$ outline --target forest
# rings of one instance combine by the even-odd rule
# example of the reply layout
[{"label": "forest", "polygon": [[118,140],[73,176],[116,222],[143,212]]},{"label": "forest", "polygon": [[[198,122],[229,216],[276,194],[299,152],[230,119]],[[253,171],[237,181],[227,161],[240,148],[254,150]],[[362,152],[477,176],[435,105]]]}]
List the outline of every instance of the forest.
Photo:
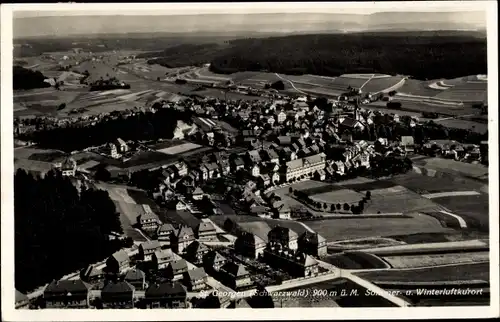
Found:
[{"label": "forest", "polygon": [[13,90],[19,90],[21,89],[25,90],[39,88],[50,87],[51,85],[43,80],[47,79],[41,72],[37,71],[30,70],[20,66],[13,66]]},{"label": "forest", "polygon": [[49,172],[43,179],[34,177],[21,169],[15,174],[14,181],[15,251],[15,283],[16,289],[22,292],[28,292],[53,280],[82,269],[86,265],[101,261],[126,244],[130,246],[130,240],[125,241],[107,240],[106,235],[112,232],[123,233],[116,209],[107,192],[101,190],[83,189],[80,195],[70,180],[64,177],[58,172]]},{"label": "forest", "polygon": [[156,113],[146,112],[139,112],[133,115],[126,117],[120,115],[118,118],[106,117],[93,126],[72,125],[67,127],[54,128],[45,130],[45,129],[20,136],[20,138],[36,142],[40,147],[55,148],[68,152],[76,150],[81,150],[88,147],[101,145],[112,141],[119,137],[125,140],[150,140],[162,138],[169,139],[173,137],[173,133],[177,125],[177,120],[182,120],[187,123],[192,124],[191,115],[189,111],[182,112],[174,109],[160,109]]},{"label": "forest", "polygon": [[374,73],[410,75],[417,79],[455,78],[460,76],[487,73],[487,64],[486,39],[471,37],[446,35],[442,36],[428,35],[424,33],[420,36],[408,36],[403,33],[394,35],[360,34],[341,35],[337,34],[287,36],[261,39],[243,39],[231,41],[229,47],[222,50],[211,62],[211,71],[219,73],[232,73],[240,71],[267,71],[288,74],[312,74],[328,76],[336,76],[346,73]]}]

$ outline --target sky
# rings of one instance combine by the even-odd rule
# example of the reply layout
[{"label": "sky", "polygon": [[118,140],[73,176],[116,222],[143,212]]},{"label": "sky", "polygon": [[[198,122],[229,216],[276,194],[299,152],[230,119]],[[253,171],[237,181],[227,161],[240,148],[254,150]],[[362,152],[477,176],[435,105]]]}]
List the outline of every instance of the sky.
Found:
[{"label": "sky", "polygon": [[[13,9],[14,27],[13,31],[15,37],[58,35],[129,32],[189,32],[223,30],[227,27],[230,31],[234,30],[253,29],[263,31],[321,30],[329,20],[324,14],[355,14],[360,17],[381,12],[444,12],[450,14],[446,17],[439,17],[445,22],[460,19],[471,20],[470,15],[457,15],[452,13],[477,11],[484,7],[484,1],[428,1],[426,2],[358,2],[330,3],[321,2],[299,3],[223,3],[119,4],[79,4],[9,5]],[[271,14],[283,14],[280,18],[267,18],[262,15]],[[127,20],[126,16],[145,16]],[[224,15],[210,19],[211,14]],[[301,13],[300,19],[296,17],[294,13]],[[345,18],[345,24],[352,22]],[[36,18],[34,20],[18,18]],[[400,15],[398,23],[402,23]],[[108,16],[121,16],[112,18]]]}]

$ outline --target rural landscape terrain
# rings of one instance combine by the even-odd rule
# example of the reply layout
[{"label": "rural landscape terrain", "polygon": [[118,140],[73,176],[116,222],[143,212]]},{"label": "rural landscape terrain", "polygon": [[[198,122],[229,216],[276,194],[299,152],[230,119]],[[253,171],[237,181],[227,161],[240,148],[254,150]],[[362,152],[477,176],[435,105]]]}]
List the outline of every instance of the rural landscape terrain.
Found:
[{"label": "rural landscape terrain", "polygon": [[[418,14],[384,13],[344,19],[298,32],[250,32],[244,23],[240,30],[181,33],[149,33],[138,27],[128,33],[29,36],[15,35],[13,70],[14,100],[15,276],[16,308],[34,309],[53,308],[224,308],[478,306],[490,304],[490,269],[488,135],[488,90],[486,30],[476,26],[461,30],[437,13],[419,25]],[[44,17],[14,19],[14,29],[28,22],[42,24]],[[64,26],[72,17],[50,18]],[[107,17],[121,26],[124,17]]]}]

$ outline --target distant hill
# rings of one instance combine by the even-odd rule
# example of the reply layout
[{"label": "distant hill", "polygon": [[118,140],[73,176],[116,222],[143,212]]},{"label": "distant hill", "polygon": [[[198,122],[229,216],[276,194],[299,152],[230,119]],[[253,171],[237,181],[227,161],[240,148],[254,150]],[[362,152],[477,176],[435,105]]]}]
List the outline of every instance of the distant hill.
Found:
[{"label": "distant hill", "polygon": [[255,36],[256,32],[265,33],[314,33],[320,31],[350,32],[376,30],[436,30],[440,29],[453,30],[484,30],[486,26],[486,19],[485,12],[381,12],[368,15],[362,14],[299,13],[245,14],[172,15],[168,16],[118,15],[114,16],[68,16],[46,17],[15,18],[13,24],[13,33],[15,38],[55,35],[108,34],[143,33],[168,32],[174,34],[183,33],[187,36],[194,36],[212,33],[221,35],[242,37],[249,36]]}]

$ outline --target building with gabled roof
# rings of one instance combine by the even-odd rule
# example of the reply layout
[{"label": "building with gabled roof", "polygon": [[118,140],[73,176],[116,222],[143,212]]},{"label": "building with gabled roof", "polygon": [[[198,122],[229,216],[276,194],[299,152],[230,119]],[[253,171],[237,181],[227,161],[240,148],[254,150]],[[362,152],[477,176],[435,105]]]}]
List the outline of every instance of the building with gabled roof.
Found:
[{"label": "building with gabled roof", "polygon": [[280,226],[276,226],[268,232],[268,239],[269,243],[277,243],[285,247],[295,250],[298,248],[298,236],[296,232],[288,228]]},{"label": "building with gabled roof", "polygon": [[312,155],[307,157],[286,162],[284,167],[282,169],[282,174],[285,180],[289,181],[293,179],[302,177],[311,176],[318,170],[323,170],[326,166],[326,156],[323,152],[318,154]]},{"label": "building with gabled roof", "polygon": [[268,265],[277,269],[285,270],[291,275],[297,277],[308,277],[317,275],[319,271],[319,263],[309,255],[299,251],[291,249],[278,243],[272,243],[268,244],[264,252],[263,258]]},{"label": "building with gabled roof", "polygon": [[191,262],[195,264],[201,264],[206,253],[208,253],[210,249],[205,244],[198,242],[200,241],[195,240],[188,245],[185,250],[185,255],[187,259]]},{"label": "building with gabled roof", "polygon": [[195,229],[195,235],[199,240],[204,241],[212,241],[217,238],[216,237],[216,231],[215,227],[212,222],[208,221],[201,221]]},{"label": "building with gabled roof", "polygon": [[120,281],[114,282],[110,281],[105,285],[101,291],[101,297],[103,308],[125,309],[134,307],[134,301],[135,287],[126,281]]},{"label": "building with gabled roof", "polygon": [[204,289],[207,288],[206,282],[208,277],[208,276],[204,269],[200,267],[192,270],[189,270],[183,274],[183,283],[187,288],[188,290],[192,292],[196,292]]},{"label": "building with gabled roof", "polygon": [[106,264],[106,271],[110,273],[114,273],[117,274],[129,268],[130,266],[130,259],[128,255],[124,250],[121,250],[116,252],[107,259]]},{"label": "building with gabled roof", "polygon": [[142,260],[147,261],[151,260],[153,255],[157,250],[161,249],[161,246],[158,240],[153,240],[145,242],[144,242],[139,245],[139,256]]},{"label": "building with gabled roof", "polygon": [[152,259],[153,265],[157,270],[161,270],[166,268],[170,262],[174,259],[174,255],[171,249],[158,249],[160,250],[156,250],[152,256]]},{"label": "building with gabled roof", "polygon": [[180,283],[173,281],[175,282],[153,283],[146,289],[145,295],[145,301],[148,308],[169,308],[173,309],[182,308],[188,308],[187,293],[187,288]]},{"label": "building with gabled roof", "polygon": [[185,248],[193,241],[195,240],[195,235],[191,227],[185,226],[181,226],[178,230],[177,232],[172,232],[170,241],[172,250],[177,253],[183,253]]},{"label": "building with gabled roof", "polygon": [[261,255],[266,247],[266,242],[262,239],[256,235],[247,232],[243,232],[237,239],[235,242],[235,251],[245,256],[256,259]]},{"label": "building with gabled roof", "polygon": [[88,266],[80,271],[80,279],[83,281],[91,284],[92,283],[98,282],[100,280],[104,277],[104,273],[102,269],[98,269],[95,265],[88,265]]},{"label": "building with gabled roof", "polygon": [[253,283],[250,277],[250,274],[243,264],[237,264],[233,262],[228,262],[222,266],[221,271],[222,275],[221,278],[224,284],[235,290],[251,287]]},{"label": "building with gabled roof", "polygon": [[161,245],[169,246],[170,244],[170,237],[171,233],[175,231],[175,229],[172,224],[168,223],[164,223],[158,228],[157,235],[158,241],[159,241]]},{"label": "building with gabled roof", "polygon": [[303,253],[319,257],[327,255],[327,243],[326,239],[317,233],[306,231],[299,237],[298,242],[298,249]]},{"label": "building with gabled roof", "polygon": [[171,261],[168,265],[165,272],[165,275],[168,279],[175,280],[181,279],[184,273],[188,271],[188,266],[186,260],[182,259],[177,259],[172,261]]},{"label": "building with gabled roof", "polygon": [[89,292],[91,288],[91,285],[79,279],[75,280],[66,280],[54,281],[47,285],[43,292],[43,298],[46,308],[89,308]]},{"label": "building with gabled roof", "polygon": [[134,268],[126,272],[123,280],[131,284],[137,290],[144,290],[146,286],[146,277],[145,273],[141,270],[136,268]]},{"label": "building with gabled roof", "polygon": [[203,258],[203,266],[207,272],[218,272],[221,268],[227,261],[227,259],[218,252],[214,250],[212,250],[205,254]]}]

